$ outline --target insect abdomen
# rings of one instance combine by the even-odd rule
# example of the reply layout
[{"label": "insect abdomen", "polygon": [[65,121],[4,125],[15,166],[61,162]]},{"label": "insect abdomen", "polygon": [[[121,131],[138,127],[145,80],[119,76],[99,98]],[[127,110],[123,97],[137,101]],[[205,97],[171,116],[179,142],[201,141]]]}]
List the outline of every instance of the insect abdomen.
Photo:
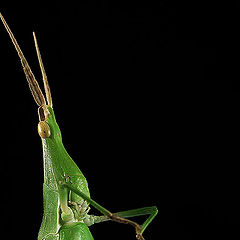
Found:
[{"label": "insect abdomen", "polygon": [[77,222],[79,223],[74,223],[62,226],[59,232],[60,238],[60,240],[94,240],[92,235],[88,227],[83,223]]}]

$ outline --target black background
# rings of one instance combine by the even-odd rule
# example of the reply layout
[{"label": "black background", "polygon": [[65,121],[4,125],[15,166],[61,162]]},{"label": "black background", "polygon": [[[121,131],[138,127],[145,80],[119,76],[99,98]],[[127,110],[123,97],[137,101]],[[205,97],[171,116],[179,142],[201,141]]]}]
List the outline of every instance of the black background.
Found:
[{"label": "black background", "polygon": [[[67,150],[83,172],[88,181],[92,198],[113,212],[146,206],[157,205],[159,214],[146,231],[145,239],[232,239],[239,225],[239,206],[238,187],[239,177],[237,165],[239,158],[238,148],[239,142],[237,137],[239,132],[237,110],[232,103],[239,103],[238,92],[235,88],[234,100],[222,90],[221,69],[218,64],[219,52],[218,46],[220,21],[222,17],[215,5],[203,4],[187,5],[178,5],[168,1],[149,2],[107,1],[85,1],[78,5],[77,1],[57,2],[40,1],[28,3],[24,1],[21,5],[1,6],[1,11],[15,35],[41,86],[41,75],[33,43],[32,30],[36,33],[51,88],[55,113],[63,135],[63,141]],[[2,149],[3,157],[1,163],[2,182],[1,207],[7,212],[3,216],[5,229],[10,228],[11,238],[36,239],[42,216],[42,184],[43,178],[41,142],[36,130],[38,121],[37,108],[28,89],[17,55],[2,24],[0,34],[1,72],[1,91]],[[134,231],[129,227],[114,223],[102,223],[90,227],[95,239],[134,239]]]}]

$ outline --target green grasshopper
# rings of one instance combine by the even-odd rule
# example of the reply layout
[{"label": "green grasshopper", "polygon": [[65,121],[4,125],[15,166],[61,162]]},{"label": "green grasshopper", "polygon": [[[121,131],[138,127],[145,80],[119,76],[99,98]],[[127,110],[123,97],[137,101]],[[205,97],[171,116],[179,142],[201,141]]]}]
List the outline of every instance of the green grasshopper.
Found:
[{"label": "green grasshopper", "polygon": [[[90,194],[86,179],[76,164],[69,155],[63,145],[61,132],[55,118],[50,90],[47,78],[40,53],[35,33],[33,32],[34,41],[43,80],[46,100],[35,77],[14,36],[0,12],[1,19],[16,49],[21,61],[22,66],[32,94],[35,101],[38,106],[38,117],[39,115],[38,132],[42,140],[43,152],[44,178],[43,190],[44,210],[43,219],[38,236],[38,240],[93,240],[93,237],[88,227],[94,224],[110,220],[121,223],[132,225],[136,231],[136,238],[139,240],[144,240],[142,235],[144,231],[156,215],[158,211],[155,206],[136,209],[114,213],[111,212],[90,198]],[[135,222],[128,219],[130,217],[140,216],[141,215],[150,215],[141,226]],[[104,215],[99,216],[88,214],[90,209],[89,205],[91,205]]]}]

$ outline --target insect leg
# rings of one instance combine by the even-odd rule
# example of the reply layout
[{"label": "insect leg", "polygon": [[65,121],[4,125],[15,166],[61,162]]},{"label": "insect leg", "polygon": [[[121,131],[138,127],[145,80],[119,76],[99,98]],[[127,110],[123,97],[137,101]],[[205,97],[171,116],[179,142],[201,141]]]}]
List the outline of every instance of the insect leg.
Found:
[{"label": "insect leg", "polygon": [[130,210],[126,211],[116,212],[118,213],[113,213],[113,215],[126,218],[139,216],[144,215],[150,215],[141,226],[141,228],[140,233],[142,234],[147,227],[152,221],[154,219],[158,212],[158,210],[156,206],[151,206],[153,207],[146,207],[135,209]]},{"label": "insect leg", "polygon": [[[140,216],[145,215],[149,215],[149,216],[141,226],[140,231],[139,229],[138,234],[142,235],[145,230],[155,217],[157,215],[158,211],[157,207],[156,206],[152,206],[150,207],[146,207],[135,209],[113,213],[112,220],[114,220],[118,222],[122,222],[123,219],[127,218]],[[95,223],[97,223],[109,220],[106,216],[98,216],[88,215],[88,222],[86,221],[87,226],[89,221],[89,226]],[[138,239],[142,239],[141,237]],[[120,219],[117,218],[120,217]],[[129,222],[124,222],[127,223]]]},{"label": "insect leg", "polygon": [[[149,207],[146,207],[135,209],[124,211],[113,213],[113,216],[116,216],[124,218],[137,217],[137,216],[150,215],[141,226],[141,228],[140,233],[142,234],[155,217],[157,215],[158,211],[157,207],[153,206]],[[93,224],[102,222],[110,220],[106,215],[101,216],[87,215],[86,224],[89,226]]]}]

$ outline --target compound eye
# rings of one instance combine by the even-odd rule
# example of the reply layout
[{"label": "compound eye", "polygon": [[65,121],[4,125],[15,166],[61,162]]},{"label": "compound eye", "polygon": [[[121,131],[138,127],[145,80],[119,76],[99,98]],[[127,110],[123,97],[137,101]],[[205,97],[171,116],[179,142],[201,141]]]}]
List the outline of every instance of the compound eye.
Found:
[{"label": "compound eye", "polygon": [[38,124],[38,133],[41,138],[46,138],[50,137],[51,133],[49,125],[48,126],[47,122],[43,121],[40,121]]}]

